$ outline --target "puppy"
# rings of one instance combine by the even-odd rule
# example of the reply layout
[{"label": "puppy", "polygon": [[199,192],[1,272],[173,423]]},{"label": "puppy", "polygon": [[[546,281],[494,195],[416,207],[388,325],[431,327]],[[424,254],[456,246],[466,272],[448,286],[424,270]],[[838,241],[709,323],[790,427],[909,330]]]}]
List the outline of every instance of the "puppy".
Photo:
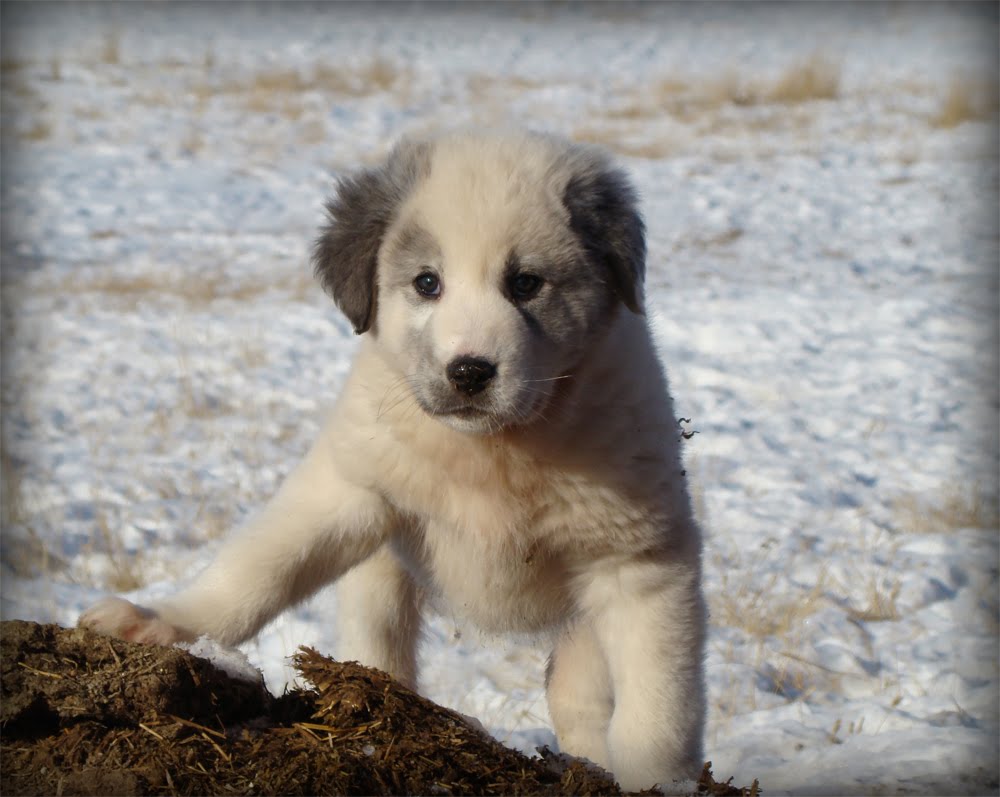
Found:
[{"label": "puppy", "polygon": [[363,339],[351,373],[320,438],[266,507],[228,542],[211,565],[175,597],[145,609],[110,597],[83,614],[81,625],[129,639],[165,645],[206,635],[231,646],[249,638],[280,612],[338,578],[342,655],[387,671],[406,685],[416,684],[416,652],[424,597],[440,601],[488,632],[557,632],[546,675],[547,698],[560,748],[608,768],[629,791],[700,774],[705,706],[703,666],[706,614],[701,588],[701,543],[682,470],[678,429],[667,385],[643,312],[644,228],[629,181],[601,152],[540,134],[459,132],[398,145],[382,166],[341,179],[313,254],[316,274]]}]

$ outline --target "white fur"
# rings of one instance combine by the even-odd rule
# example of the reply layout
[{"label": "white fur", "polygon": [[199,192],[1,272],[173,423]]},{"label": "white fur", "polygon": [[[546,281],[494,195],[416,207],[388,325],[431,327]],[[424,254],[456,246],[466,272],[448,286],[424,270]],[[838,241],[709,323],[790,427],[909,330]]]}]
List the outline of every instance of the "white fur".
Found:
[{"label": "white fur", "polygon": [[[87,611],[79,622],[107,633],[166,644],[207,634],[228,645],[245,640],[281,611],[338,578],[342,652],[414,684],[421,595],[426,594],[489,631],[560,632],[547,684],[550,709],[562,749],[611,769],[625,789],[639,789],[700,773],[705,704],[702,671],[705,613],[700,588],[700,535],[690,513],[671,401],[645,319],[618,304],[580,351],[578,337],[543,348],[496,285],[513,239],[544,268],[546,251],[572,252],[575,244],[559,194],[566,181],[552,164],[564,145],[538,136],[445,136],[435,144],[429,174],[404,201],[384,238],[387,243],[408,220],[417,219],[439,244],[444,287],[439,300],[420,302],[388,280],[384,245],[378,263],[379,294],[373,331],[364,337],[350,377],[319,440],[266,508],[232,539],[193,584],[169,600],[145,610],[111,598]],[[442,369],[453,357],[469,354],[499,363],[489,413],[483,418],[434,416],[420,400],[420,390],[441,390]]]}]

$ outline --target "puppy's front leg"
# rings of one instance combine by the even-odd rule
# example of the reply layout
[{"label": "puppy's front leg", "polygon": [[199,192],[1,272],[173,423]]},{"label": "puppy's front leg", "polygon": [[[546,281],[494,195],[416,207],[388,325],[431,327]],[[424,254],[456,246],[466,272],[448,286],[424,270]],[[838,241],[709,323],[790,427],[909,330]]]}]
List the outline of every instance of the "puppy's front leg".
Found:
[{"label": "puppy's front leg", "polygon": [[305,598],[372,554],[384,541],[391,512],[381,497],[371,490],[350,483],[337,471],[325,435],[290,475],[270,503],[222,547],[216,559],[186,589],[166,600],[143,609],[119,598],[107,598],[84,613],[78,623],[107,634],[137,641],[166,644],[207,635],[228,646],[249,638],[284,609]]},{"label": "puppy's front leg", "polygon": [[564,632],[550,658],[546,673],[546,693],[550,714],[561,752],[585,758],[607,769],[611,769],[607,743],[608,728],[613,709],[613,691],[605,655],[591,623],[579,622]]},{"label": "puppy's front leg", "polygon": [[585,598],[608,665],[614,698],[614,707],[607,733],[610,768],[625,791],[638,791],[659,783],[665,786],[674,780],[697,779],[701,771],[705,705],[703,665],[706,613],[700,586],[700,568],[696,557],[690,562],[631,561],[609,568],[591,581]]},{"label": "puppy's front leg", "polygon": [[417,647],[421,624],[417,588],[387,544],[337,582],[339,646],[337,655],[346,660],[354,660],[383,670],[411,689],[416,689],[417,663]]}]

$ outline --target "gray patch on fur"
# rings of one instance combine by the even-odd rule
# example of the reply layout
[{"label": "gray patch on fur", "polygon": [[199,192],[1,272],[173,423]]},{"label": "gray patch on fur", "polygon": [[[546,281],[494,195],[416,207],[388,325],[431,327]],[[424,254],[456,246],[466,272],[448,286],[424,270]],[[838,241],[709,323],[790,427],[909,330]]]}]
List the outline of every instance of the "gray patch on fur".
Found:
[{"label": "gray patch on fur", "polygon": [[423,301],[427,301],[411,288],[412,282],[421,272],[428,271],[440,276],[442,256],[440,248],[435,238],[416,221],[411,219],[392,237],[385,241],[382,257],[385,271],[379,276],[383,288],[393,288],[400,287],[408,289],[410,297]]},{"label": "gray patch on fur", "polygon": [[519,271],[535,274],[543,278],[546,282],[534,298],[516,304],[519,312],[533,333],[554,342],[563,352],[575,351],[579,354],[589,346],[592,336],[607,328],[606,321],[611,318],[618,305],[618,295],[612,286],[607,271],[601,264],[588,262],[591,256],[578,245],[553,248],[541,255],[536,255],[523,258],[513,251],[509,256],[505,268],[504,282]]},{"label": "gray patch on fur", "polygon": [[592,150],[576,147],[570,157],[571,175],[563,193],[563,201],[570,215],[570,226],[589,257],[608,274],[608,280],[617,295],[632,312],[642,313],[642,287],[645,275],[645,227],[637,208],[636,194],[624,173],[610,165],[604,156]]},{"label": "gray patch on fur", "polygon": [[329,219],[313,248],[312,261],[314,270],[324,288],[333,298],[340,309],[351,322],[357,335],[367,331],[374,321],[377,297],[376,268],[378,253],[386,230],[392,221],[399,207],[418,182],[428,174],[430,167],[430,144],[404,141],[394,148],[383,167],[365,170],[340,179],[335,196],[325,204]]}]

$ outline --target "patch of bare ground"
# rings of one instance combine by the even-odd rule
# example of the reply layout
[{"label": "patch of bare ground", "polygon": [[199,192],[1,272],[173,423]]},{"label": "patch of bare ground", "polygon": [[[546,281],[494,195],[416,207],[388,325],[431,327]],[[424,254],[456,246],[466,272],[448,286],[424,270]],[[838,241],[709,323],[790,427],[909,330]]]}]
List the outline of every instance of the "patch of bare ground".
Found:
[{"label": "patch of bare ground", "polygon": [[[0,789],[4,795],[292,794],[621,794],[610,775],[584,762],[544,751],[534,760],[504,746],[471,726],[459,715],[417,695],[378,670],[332,660],[304,647],[293,658],[300,675],[314,686],[272,697],[261,684],[233,679],[209,662],[180,649],[139,645],[76,629],[8,620],[0,625],[0,721],[3,737]],[[743,789],[714,781],[707,764],[697,794],[756,795],[759,788]]]}]

